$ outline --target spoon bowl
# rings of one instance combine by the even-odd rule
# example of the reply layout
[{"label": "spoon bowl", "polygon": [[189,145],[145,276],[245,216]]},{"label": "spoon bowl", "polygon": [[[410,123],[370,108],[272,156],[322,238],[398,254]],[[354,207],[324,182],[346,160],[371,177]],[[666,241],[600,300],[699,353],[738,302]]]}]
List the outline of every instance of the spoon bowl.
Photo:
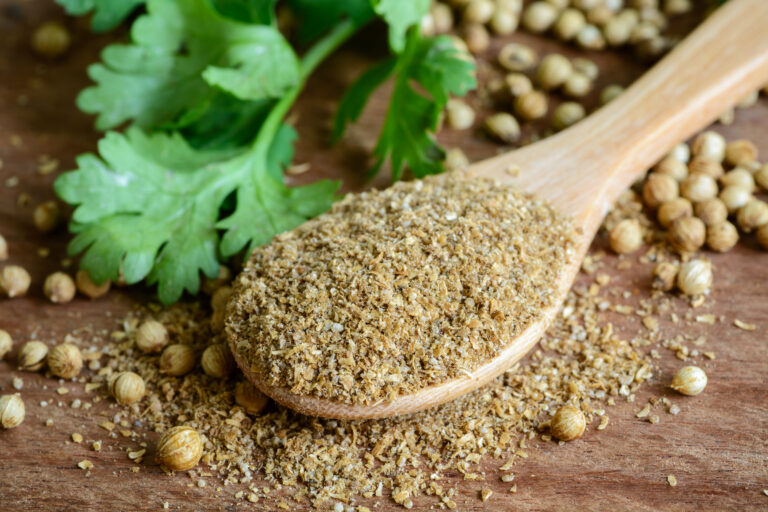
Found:
[{"label": "spoon bowl", "polygon": [[353,404],[294,393],[289,389],[270,385],[233,351],[239,367],[253,384],[278,403],[309,415],[343,419],[361,419],[380,418],[412,413],[447,402],[485,385],[523,357],[539,340],[557,313],[578,272],[582,259],[608,210],[618,196],[677,143],[705,127],[739,100],[768,82],[768,3],[764,0],[731,0],[700,26],[659,63],[630,87],[624,94],[576,125],[542,141],[474,164],[465,173],[472,178],[491,178],[504,185],[510,185],[546,200],[572,219],[577,228],[576,257],[561,273],[552,305],[501,349],[496,356],[465,375],[397,398],[368,405]]}]

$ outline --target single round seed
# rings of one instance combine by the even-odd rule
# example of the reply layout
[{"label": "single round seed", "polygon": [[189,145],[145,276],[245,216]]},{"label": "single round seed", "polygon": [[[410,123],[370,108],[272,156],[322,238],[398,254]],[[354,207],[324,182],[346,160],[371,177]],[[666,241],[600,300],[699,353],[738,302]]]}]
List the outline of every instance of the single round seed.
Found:
[{"label": "single round seed", "polygon": [[443,34],[448,32],[452,29],[454,24],[453,13],[450,6],[442,3],[436,2],[432,4],[430,12],[432,16],[435,33],[439,34]]},{"label": "single round seed", "polygon": [[734,185],[727,186],[719,193],[719,198],[726,207],[729,213],[734,213],[749,202],[753,196],[749,189]]},{"label": "single round seed", "polygon": [[547,2],[541,1],[537,1],[530,4],[523,12],[522,21],[523,26],[529,31],[535,33],[542,33],[548,30],[554,23],[558,16],[558,11],[556,7]]},{"label": "single round seed", "polygon": [[730,141],[725,148],[725,161],[734,166],[746,165],[757,160],[757,147],[751,142],[744,139]]},{"label": "single round seed", "polygon": [[178,426],[170,429],[163,434],[157,444],[157,450],[156,461],[163,466],[170,470],[179,471],[186,471],[196,466],[202,456],[203,450],[202,439],[196,430],[187,426]]},{"label": "single round seed", "polygon": [[694,396],[703,392],[707,384],[707,375],[701,368],[694,366],[687,366],[680,369],[675,375],[672,381],[671,388],[687,396]]},{"label": "single round seed", "polygon": [[643,199],[646,205],[651,208],[656,208],[663,203],[678,197],[679,193],[679,187],[677,181],[669,175],[652,173],[647,178],[643,188]]},{"label": "single round seed", "polygon": [[668,291],[674,287],[679,268],[674,264],[670,262],[661,262],[654,268],[652,280],[652,287],[659,290]]},{"label": "single round seed", "polygon": [[31,278],[28,272],[22,267],[15,265],[8,265],[1,270],[0,275],[0,289],[10,298],[19,297],[25,295],[29,288],[31,282]]},{"label": "single round seed", "polygon": [[485,126],[490,135],[503,142],[508,143],[516,141],[520,136],[520,127],[516,119],[510,114],[501,112],[492,115],[485,119]]},{"label": "single round seed", "polygon": [[533,86],[531,80],[524,74],[517,72],[506,74],[505,83],[510,95],[514,98],[528,93],[533,90]]},{"label": "single round seed", "polygon": [[702,294],[707,291],[712,284],[713,278],[711,264],[708,260],[695,259],[682,264],[679,272],[677,276],[677,285],[681,292],[690,296]]},{"label": "single round seed", "polygon": [[680,160],[672,156],[667,156],[658,163],[653,169],[654,173],[664,174],[669,176],[681,183],[688,175],[688,168],[686,164]]},{"label": "single round seed", "polygon": [[611,230],[609,234],[609,242],[612,249],[619,254],[625,254],[633,252],[638,249],[642,245],[643,241],[642,231],[639,222],[635,219],[624,219],[615,225]]},{"label": "single round seed", "polygon": [[600,102],[602,106],[612,101],[623,93],[625,89],[623,86],[616,84],[612,84],[605,87],[601,92],[600,97]]},{"label": "single round seed", "polygon": [[136,333],[136,345],[143,353],[154,353],[162,351],[168,342],[168,332],[162,323],[154,320],[147,320],[141,324]]},{"label": "single round seed", "polygon": [[0,261],[4,261],[8,259],[9,255],[8,247],[6,239],[0,233]]},{"label": "single round seed", "polygon": [[668,16],[672,17],[687,13],[691,11],[693,7],[691,1],[692,0],[666,0],[664,3],[664,13]]},{"label": "single round seed", "polygon": [[589,50],[601,50],[605,48],[605,40],[603,37],[602,33],[598,27],[592,24],[586,24],[579,32],[576,37],[576,42],[581,48]]},{"label": "single round seed", "polygon": [[206,348],[201,357],[201,366],[204,372],[208,375],[215,378],[224,379],[228,377],[234,369],[235,365],[233,357],[227,345],[221,343],[212,345]]},{"label": "single round seed", "polygon": [[599,75],[599,69],[596,63],[589,59],[581,57],[577,57],[572,60],[573,70],[583,74],[593,81],[597,79]]},{"label": "single round seed", "polygon": [[584,97],[591,91],[592,85],[592,81],[585,75],[579,72],[573,72],[563,85],[563,93],[569,97],[578,98]]},{"label": "single round seed", "polygon": [[519,16],[515,13],[509,10],[497,7],[489,22],[489,26],[494,33],[500,35],[509,35],[516,31],[519,23]]},{"label": "single round seed", "polygon": [[565,56],[558,54],[550,54],[543,58],[536,72],[536,82],[545,90],[553,90],[563,85],[573,72],[573,68],[571,63]]},{"label": "single round seed", "polygon": [[68,303],[74,298],[76,290],[75,284],[71,277],[67,274],[62,272],[55,272],[47,277],[44,283],[43,290],[45,295],[51,302],[59,304]]},{"label": "single round seed", "polygon": [[28,371],[39,371],[45,364],[48,353],[48,346],[40,341],[27,341],[21,348],[18,355],[18,364],[19,370]]},{"label": "single round seed", "polygon": [[697,173],[706,175],[716,179],[721,178],[724,174],[724,170],[722,164],[714,160],[704,157],[696,156],[688,163],[688,168],[689,174],[695,174]]},{"label": "single round seed", "polygon": [[510,71],[515,71],[519,72],[528,70],[534,67],[538,61],[538,56],[535,50],[529,46],[518,43],[509,43],[501,48],[498,57],[499,64],[504,68]]},{"label": "single round seed", "polygon": [[631,44],[636,45],[643,43],[645,41],[653,39],[658,39],[660,35],[660,32],[658,27],[651,23],[643,20],[642,22],[638,23],[632,27],[628,42]]},{"label": "single round seed", "polygon": [[5,429],[10,429],[19,426],[23,421],[25,417],[25,406],[23,401],[18,393],[14,394],[0,396],[0,425]]},{"label": "single round seed", "polygon": [[583,119],[586,115],[584,108],[580,103],[572,102],[563,102],[553,111],[552,121],[553,127],[557,130],[562,130],[574,124]]},{"label": "single round seed", "polygon": [[548,108],[548,102],[546,94],[537,90],[533,90],[515,98],[514,105],[515,113],[525,120],[530,121],[542,118],[546,115]]},{"label": "single round seed", "polygon": [[587,10],[586,17],[588,22],[594,25],[601,26],[608,22],[609,20],[613,18],[615,14],[614,11],[605,5],[595,5]]},{"label": "single round seed", "polygon": [[269,398],[249,382],[245,381],[240,381],[235,388],[235,400],[238,405],[244,408],[248,414],[256,415],[262,412],[268,403]]},{"label": "single round seed", "polygon": [[571,441],[580,438],[584,433],[586,426],[586,418],[580,409],[567,405],[559,408],[550,421],[550,432],[556,438],[562,441]]},{"label": "single round seed", "polygon": [[683,252],[694,252],[703,246],[706,238],[706,228],[704,223],[697,217],[683,217],[673,222],[668,233],[668,242],[677,250]]},{"label": "single round seed", "polygon": [[625,18],[617,16],[610,19],[603,26],[602,32],[606,42],[611,46],[617,47],[622,46],[628,42],[633,29],[635,25]]},{"label": "single round seed", "polygon": [[102,283],[98,285],[93,282],[88,271],[84,270],[79,270],[76,274],[75,279],[77,290],[84,295],[92,299],[98,298],[108,293],[111,286],[111,281],[107,279]]},{"label": "single round seed", "polygon": [[759,186],[765,191],[768,191],[768,163],[757,170],[754,175],[754,179]]},{"label": "single round seed", "polygon": [[715,180],[710,176],[702,174],[691,174],[680,184],[680,194],[684,197],[695,203],[716,197],[718,192],[718,186]]},{"label": "single round seed", "polygon": [[493,1],[489,0],[473,0],[466,4],[462,14],[462,21],[466,23],[486,24],[494,14],[495,8]]},{"label": "single round seed", "polygon": [[446,119],[451,129],[462,130],[469,128],[473,125],[475,118],[475,113],[473,108],[464,101],[456,99],[452,99],[447,102],[446,109]]},{"label": "single round seed", "polygon": [[487,30],[483,25],[475,24],[465,25],[463,32],[463,39],[469,52],[472,54],[479,54],[485,52],[490,45],[490,36]]},{"label": "single round seed", "polygon": [[744,232],[748,233],[755,229],[768,224],[768,203],[758,199],[752,199],[738,210],[737,217],[737,224]]},{"label": "single round seed", "polygon": [[141,400],[145,393],[145,383],[141,376],[129,371],[118,373],[111,382],[110,391],[117,402],[122,405],[130,405]]},{"label": "single round seed", "polygon": [[669,40],[663,37],[659,36],[640,41],[635,47],[635,52],[639,59],[646,61],[651,61],[657,59],[669,49],[670,45]]},{"label": "single round seed", "polygon": [[11,351],[13,346],[13,342],[12,338],[8,332],[0,328],[0,361]]},{"label": "single round seed", "polygon": [[77,346],[69,343],[63,343],[52,348],[49,353],[47,358],[48,366],[52,374],[63,379],[70,379],[79,375],[83,365],[83,361],[81,353]]},{"label": "single round seed", "polygon": [[696,216],[700,218],[708,227],[722,222],[726,220],[728,215],[728,211],[726,206],[719,198],[710,198],[696,204],[694,208]]},{"label": "single round seed", "polygon": [[709,248],[717,252],[725,252],[730,250],[735,246],[739,239],[738,231],[734,225],[727,221],[725,221],[707,228],[707,232],[706,243]]},{"label": "single round seed", "polygon": [[751,193],[755,191],[755,179],[750,171],[741,167],[737,167],[722,176],[720,180],[722,187],[733,186],[737,186],[746,189]]},{"label": "single round seed", "polygon": [[60,22],[50,21],[42,24],[36,28],[32,35],[31,44],[33,51],[38,55],[49,58],[54,58],[63,55],[68,49],[71,43],[71,38],[67,29]]},{"label": "single round seed", "polygon": [[59,205],[54,201],[48,201],[37,206],[33,212],[33,222],[37,230],[43,233],[47,233],[52,231],[57,228],[61,220],[61,213]]},{"label": "single round seed", "polygon": [[725,156],[726,144],[725,138],[716,132],[712,131],[707,131],[698,135],[691,144],[691,151],[694,156],[699,156],[720,162],[722,162]]},{"label": "single round seed", "polygon": [[[451,148],[446,153],[444,165],[447,172],[466,170],[469,166],[469,160],[463,151],[459,148]],[[223,314],[221,327],[223,328]]]},{"label": "single round seed", "polygon": [[160,357],[159,362],[160,371],[168,375],[179,377],[187,374],[193,369],[196,363],[196,356],[194,351],[190,346],[182,344],[173,344],[166,347]]},{"label": "single round seed", "polygon": [[728,125],[732,124],[735,120],[735,108],[730,108],[726,110],[719,116],[718,121],[719,122],[724,125]]},{"label": "single round seed", "polygon": [[657,213],[657,219],[662,226],[666,228],[670,227],[675,221],[682,218],[691,216],[693,213],[693,207],[690,201],[684,198],[679,197],[663,203],[659,207]]},{"label": "single round seed", "polygon": [[685,164],[687,164],[690,160],[690,147],[684,142],[678,144],[669,152],[667,156],[675,159]]},{"label": "single round seed", "polygon": [[220,288],[212,295],[210,303],[211,307],[213,311],[224,311],[233,289],[229,286],[225,286]]},{"label": "single round seed", "polygon": [[575,38],[586,23],[585,15],[579,10],[574,8],[567,8],[561,12],[553,27],[553,30],[557,37],[564,41],[569,41]]},{"label": "single round seed", "polygon": [[756,236],[758,242],[764,249],[768,249],[768,224],[757,229]]}]

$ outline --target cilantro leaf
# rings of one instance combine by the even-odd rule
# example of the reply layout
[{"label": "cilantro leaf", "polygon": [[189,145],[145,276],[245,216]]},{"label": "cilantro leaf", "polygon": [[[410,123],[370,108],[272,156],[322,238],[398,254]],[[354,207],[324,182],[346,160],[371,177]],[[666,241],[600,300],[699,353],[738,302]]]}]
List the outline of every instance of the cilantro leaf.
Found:
[{"label": "cilantro leaf", "polygon": [[298,36],[301,43],[312,41],[329,30],[341,19],[348,17],[354,22],[355,26],[361,26],[371,20],[375,14],[370,5],[370,0],[289,0],[289,5],[298,22]]},{"label": "cilantro leaf", "polygon": [[[375,174],[386,160],[390,159],[394,179],[399,179],[406,164],[418,178],[443,171],[442,164],[444,152],[435,141],[432,133],[436,130],[440,115],[451,94],[461,96],[475,87],[474,65],[468,57],[456,49],[449,37],[422,38],[415,28],[409,32],[406,48],[395,60],[387,60],[371,68],[350,88],[340,104],[334,128],[334,135],[337,139],[343,132],[347,122],[356,120],[373,90],[394,72],[396,78],[383,128],[374,152],[377,158],[371,173]],[[424,95],[413,87],[412,82],[417,83],[429,96]]]},{"label": "cilantro leaf", "polygon": [[274,6],[278,0],[213,0],[215,8],[221,13],[229,18],[246,22],[251,22],[268,25],[274,25],[276,21]]},{"label": "cilantro leaf", "polygon": [[395,53],[399,53],[405,48],[406,42],[406,34],[409,28],[420,23],[422,18],[427,12],[430,6],[431,0],[372,0],[374,10],[378,14],[386,21],[389,26],[389,43],[391,48]]},{"label": "cilantro leaf", "polygon": [[[90,153],[77,158],[78,169],[61,175],[55,182],[56,193],[75,208],[70,229],[76,234],[69,247],[71,254],[85,253],[80,263],[97,282],[117,278],[121,270],[127,282],[134,283],[146,278],[150,284],[158,283],[159,299],[166,304],[175,302],[185,290],[194,294],[200,287],[200,271],[214,277],[218,270],[219,238],[217,227],[222,202],[231,193],[250,194],[258,199],[258,204],[238,204],[238,243],[246,244],[253,235],[260,244],[281,230],[289,229],[330,205],[335,188],[322,183],[290,189],[271,175],[266,166],[285,163],[285,147],[271,150],[265,155],[253,150],[200,151],[192,148],[177,134],[147,135],[137,128],[130,128],[124,135],[110,131],[99,143],[100,158]],[[283,136],[274,138],[283,146],[292,142]]]},{"label": "cilantro leaf", "polygon": [[144,4],[146,0],[56,0],[69,14],[78,16],[93,11],[91,22],[92,31],[103,32],[112,29],[118,25],[140,5]]},{"label": "cilantro leaf", "polygon": [[110,45],[102,53],[103,63],[90,66],[89,74],[98,84],[85,90],[78,96],[78,106],[85,112],[98,114],[97,129],[108,129],[131,119],[141,127],[149,128],[170,122],[216,93],[213,85],[242,99],[255,100],[267,97],[277,97],[299,81],[299,62],[290,45],[275,27],[244,23],[228,19],[216,11],[207,0],[148,0],[148,13],[137,19],[131,30],[133,43],[129,45]]}]

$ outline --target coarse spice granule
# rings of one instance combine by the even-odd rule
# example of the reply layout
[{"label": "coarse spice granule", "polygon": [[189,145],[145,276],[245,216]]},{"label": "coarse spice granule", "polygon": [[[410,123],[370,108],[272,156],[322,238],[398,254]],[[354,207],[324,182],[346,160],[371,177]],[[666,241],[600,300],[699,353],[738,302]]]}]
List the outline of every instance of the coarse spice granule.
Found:
[{"label": "coarse spice granule", "polygon": [[489,180],[471,180],[450,175],[399,183],[385,190],[350,195],[326,213],[256,249],[235,283],[226,324],[230,345],[240,361],[272,386],[287,387],[294,393],[358,404],[371,404],[400,396],[465,375],[490,359],[554,303],[560,273],[575,256],[575,232],[569,221],[546,202]]}]

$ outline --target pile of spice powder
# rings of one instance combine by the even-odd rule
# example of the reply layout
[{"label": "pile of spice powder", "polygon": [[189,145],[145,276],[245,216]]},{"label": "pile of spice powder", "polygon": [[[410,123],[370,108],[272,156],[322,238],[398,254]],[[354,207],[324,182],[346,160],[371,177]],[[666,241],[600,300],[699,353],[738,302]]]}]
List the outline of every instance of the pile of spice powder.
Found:
[{"label": "pile of spice powder", "polygon": [[324,214],[256,249],[236,282],[228,310],[227,333],[238,360],[270,385],[289,388],[294,393],[359,404],[373,404],[465,375],[496,355],[513,338],[556,301],[558,278],[566,265],[575,257],[573,227],[547,203],[490,180],[472,180],[449,175],[418,181],[399,183],[385,190],[351,195]]},{"label": "pile of spice powder", "polygon": [[[458,472],[466,480],[482,481],[501,476],[511,482],[514,465],[528,457],[528,444],[535,436],[549,441],[548,420],[565,402],[581,408],[591,423],[599,416],[601,425],[607,421],[606,408],[618,400],[631,401],[638,386],[651,376],[650,361],[637,350],[645,342],[621,340],[602,316],[611,303],[591,286],[577,285],[568,295],[563,308],[532,355],[483,388],[451,403],[412,415],[384,420],[347,421],[312,418],[273,403],[260,415],[250,415],[235,403],[234,388],[242,375],[227,380],[208,377],[199,367],[181,378],[161,374],[156,356],[138,352],[134,340],[139,318],[126,319],[120,331],[112,333],[113,342],[98,351],[104,355],[102,367],[89,381],[104,390],[115,372],[131,370],[142,376],[147,386],[147,395],[141,402],[125,407],[112,403],[111,421],[125,425],[134,424],[160,433],[176,425],[188,425],[199,431],[204,440],[203,466],[188,472],[194,480],[213,474],[235,489],[235,497],[252,501],[264,500],[269,491],[259,482],[262,474],[275,487],[290,486],[296,501],[324,508],[329,499],[354,503],[357,496],[390,499],[409,508],[417,496],[434,496],[439,505],[453,508],[458,493],[443,482],[444,475]],[[210,328],[209,313],[195,305],[180,305],[152,314],[166,326],[174,342],[191,345],[197,352],[217,340]],[[485,475],[479,470],[482,458],[494,457],[499,468],[497,475]],[[147,435],[136,432],[128,442],[141,442]]]}]

